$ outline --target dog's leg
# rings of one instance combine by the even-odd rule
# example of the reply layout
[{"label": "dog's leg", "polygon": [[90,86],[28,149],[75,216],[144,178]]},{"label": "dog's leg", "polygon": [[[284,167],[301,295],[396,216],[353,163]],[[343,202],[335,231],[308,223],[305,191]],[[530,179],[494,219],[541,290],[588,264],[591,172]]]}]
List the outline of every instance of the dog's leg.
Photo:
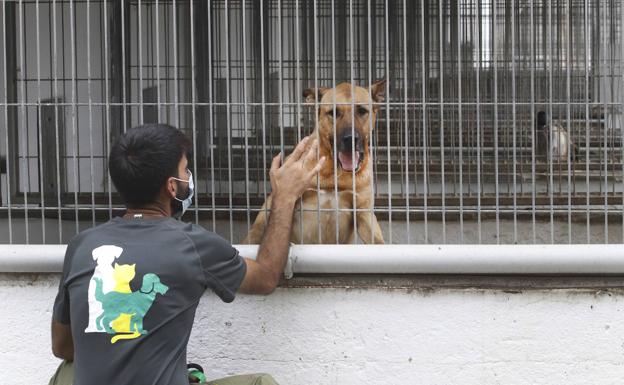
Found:
[{"label": "dog's leg", "polygon": [[118,314],[113,318],[105,314],[102,319],[101,321],[105,330],[108,334],[115,334],[115,332],[110,325],[110,324],[113,320],[117,318]]},{"label": "dog's leg", "polygon": [[385,244],[385,243],[382,232],[376,217],[374,214],[372,214],[374,230],[374,243],[377,244]]},{"label": "dog's leg", "polygon": [[358,212],[357,217],[357,232],[359,236],[365,244],[384,244],[383,235],[375,215],[372,212],[367,211],[363,212]]},{"label": "dog's leg", "polygon": [[105,315],[104,311],[101,315],[96,318],[96,322],[95,320],[97,330],[101,331],[103,328],[102,323],[102,319]]},{"label": "dog's leg", "polygon": [[267,200],[263,205],[255,220],[250,229],[248,234],[242,242],[242,244],[260,244],[262,240],[268,219],[268,215],[267,209],[270,209],[271,205],[271,196],[269,196]]},{"label": "dog's leg", "polygon": [[357,233],[362,241],[366,244],[385,244],[382,232],[375,215],[372,211],[373,207],[372,193],[370,189],[364,189],[357,194],[356,201],[358,210],[356,214],[357,224]]}]

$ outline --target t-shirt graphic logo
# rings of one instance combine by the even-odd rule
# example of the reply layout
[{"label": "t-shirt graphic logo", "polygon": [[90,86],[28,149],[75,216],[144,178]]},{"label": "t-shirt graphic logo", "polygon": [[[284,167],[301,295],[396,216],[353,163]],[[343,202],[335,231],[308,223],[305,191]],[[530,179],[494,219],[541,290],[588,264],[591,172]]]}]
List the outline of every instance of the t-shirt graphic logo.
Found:
[{"label": "t-shirt graphic logo", "polygon": [[142,285],[139,290],[132,292],[129,285],[130,281],[134,278],[136,264],[122,265],[113,262],[121,253],[123,249],[117,246],[105,245],[94,249],[92,253],[97,265],[89,287],[89,325],[84,332],[104,332],[115,335],[111,338],[111,343],[115,343],[120,340],[137,338],[148,333],[143,327],[143,319],[155,300],[157,294],[165,295],[169,287],[161,283],[160,279],[156,274],[150,273],[143,275]]}]

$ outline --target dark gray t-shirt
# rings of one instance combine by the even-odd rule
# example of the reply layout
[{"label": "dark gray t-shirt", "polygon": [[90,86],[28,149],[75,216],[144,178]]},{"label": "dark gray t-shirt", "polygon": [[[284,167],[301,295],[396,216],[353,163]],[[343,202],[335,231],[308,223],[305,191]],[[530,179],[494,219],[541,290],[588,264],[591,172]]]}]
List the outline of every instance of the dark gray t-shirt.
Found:
[{"label": "dark gray t-shirt", "polygon": [[75,348],[75,385],[122,384],[187,385],[186,350],[198,303],[205,289],[210,287],[224,302],[232,302],[246,272],[246,264],[235,249],[224,239],[196,225],[183,223],[170,218],[146,219],[131,219],[115,218],[106,223],[78,234],[68,245],[58,294],[54,304],[53,319],[64,324],[70,324]]}]

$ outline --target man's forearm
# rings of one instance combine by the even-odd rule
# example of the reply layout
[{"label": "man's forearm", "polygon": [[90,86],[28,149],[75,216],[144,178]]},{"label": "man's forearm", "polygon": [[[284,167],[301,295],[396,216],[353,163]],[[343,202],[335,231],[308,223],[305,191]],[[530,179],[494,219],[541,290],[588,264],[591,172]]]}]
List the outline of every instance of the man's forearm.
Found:
[{"label": "man's forearm", "polygon": [[291,199],[282,199],[282,197],[274,196],[272,200],[271,209],[267,227],[261,244],[258,253],[257,262],[261,264],[272,272],[276,285],[282,273],[287,260],[291,234],[295,201]]}]

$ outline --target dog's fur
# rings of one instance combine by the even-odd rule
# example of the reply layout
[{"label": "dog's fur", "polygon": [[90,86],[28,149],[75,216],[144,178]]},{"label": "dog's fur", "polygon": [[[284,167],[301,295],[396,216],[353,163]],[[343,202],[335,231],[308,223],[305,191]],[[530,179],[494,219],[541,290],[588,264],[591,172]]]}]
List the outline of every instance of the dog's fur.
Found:
[{"label": "dog's fur", "polygon": [[[556,121],[553,120],[551,125],[549,122],[549,117],[547,113],[543,111],[538,111],[536,118],[536,123],[537,137],[536,135],[537,144],[536,155],[540,157],[544,163],[551,161],[557,163],[566,163],[569,155],[570,161],[574,162],[579,153],[578,147],[572,140],[570,135],[564,127]],[[568,154],[569,149],[572,151]]]},{"label": "dog's fur", "polygon": [[[382,233],[373,211],[373,170],[370,158],[370,141],[380,102],[382,102],[385,90],[385,80],[379,80],[367,88],[357,86],[353,88],[350,83],[342,83],[333,88],[309,89],[303,92],[307,103],[318,101],[318,124],[311,137],[319,139],[319,152],[321,157],[325,156],[326,161],[319,173],[320,190],[307,190],[295,209],[291,242],[300,244],[331,243],[353,243],[356,232],[365,244],[384,243]],[[243,243],[250,244],[260,244],[268,218],[266,209],[271,207],[271,196],[268,197]],[[361,210],[356,213],[357,230],[355,232],[353,217],[355,209]],[[355,174],[355,195],[353,191],[353,178]],[[335,208],[346,210],[336,214]],[[338,226],[338,239],[336,239],[336,226]],[[325,211],[317,212],[318,207]]]}]

